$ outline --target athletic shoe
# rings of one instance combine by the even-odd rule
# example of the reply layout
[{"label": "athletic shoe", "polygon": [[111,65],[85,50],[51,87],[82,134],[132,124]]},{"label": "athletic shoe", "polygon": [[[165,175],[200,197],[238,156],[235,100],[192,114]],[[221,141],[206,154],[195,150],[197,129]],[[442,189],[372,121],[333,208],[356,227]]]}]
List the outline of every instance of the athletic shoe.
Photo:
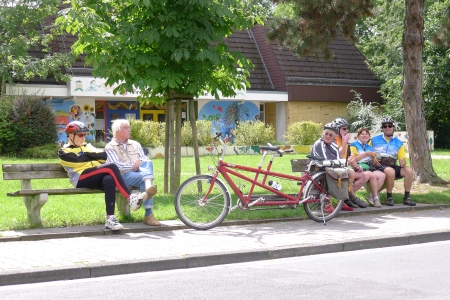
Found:
[{"label": "athletic shoe", "polygon": [[369,205],[364,201],[362,200],[358,197],[357,197],[353,200],[352,201],[357,205],[362,208],[365,208]]},{"label": "athletic shoe", "polygon": [[366,200],[369,204],[369,205],[373,207],[374,205],[375,207],[374,199],[373,195],[370,194],[365,198]]},{"label": "athletic shoe", "polygon": [[121,224],[120,224],[115,215],[111,215],[110,217],[106,219],[105,228],[106,229],[115,230],[119,230],[123,229],[123,225]]},{"label": "athletic shoe", "polygon": [[386,201],[386,205],[389,206],[394,206],[393,198],[392,197],[388,197]]},{"label": "athletic shoe", "polygon": [[330,214],[331,213],[334,211],[334,207],[330,204],[327,204],[329,205],[325,205],[323,208],[323,211]]},{"label": "athletic shoe", "polygon": [[148,189],[147,188],[145,192],[147,193],[147,199],[145,200],[148,200],[152,198],[157,192],[157,186],[155,185],[150,186]]},{"label": "athletic shoe", "polygon": [[375,197],[373,198],[374,204],[373,206],[379,208],[381,208],[381,205],[379,197]]},{"label": "athletic shoe", "polygon": [[143,202],[143,201],[147,199],[147,193],[145,192],[141,192],[143,193],[137,193],[131,194],[129,198],[129,202],[130,208],[134,211],[138,209],[139,209]]},{"label": "athletic shoe", "polygon": [[403,199],[403,204],[406,205],[411,206],[415,206],[416,204],[417,203],[413,202],[410,196],[407,197]]},{"label": "athletic shoe", "polygon": [[359,206],[357,205],[352,201],[348,199],[344,200],[344,203],[350,207],[354,208],[358,208]]},{"label": "athletic shoe", "polygon": [[346,204],[344,203],[342,207],[342,210],[347,211],[353,211],[354,209]]},{"label": "athletic shoe", "polygon": [[157,220],[155,218],[153,214],[148,215],[150,216],[145,216],[143,222],[146,224],[150,226],[161,226],[161,223]]}]

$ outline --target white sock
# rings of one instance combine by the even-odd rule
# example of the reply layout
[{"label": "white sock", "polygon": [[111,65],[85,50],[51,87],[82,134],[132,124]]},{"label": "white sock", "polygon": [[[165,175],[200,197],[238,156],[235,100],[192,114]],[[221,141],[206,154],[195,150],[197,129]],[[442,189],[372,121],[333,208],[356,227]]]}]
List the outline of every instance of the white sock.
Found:
[{"label": "white sock", "polygon": [[145,189],[149,189],[147,188],[151,187],[152,183],[152,180],[150,179],[145,179],[144,181],[145,185]]}]

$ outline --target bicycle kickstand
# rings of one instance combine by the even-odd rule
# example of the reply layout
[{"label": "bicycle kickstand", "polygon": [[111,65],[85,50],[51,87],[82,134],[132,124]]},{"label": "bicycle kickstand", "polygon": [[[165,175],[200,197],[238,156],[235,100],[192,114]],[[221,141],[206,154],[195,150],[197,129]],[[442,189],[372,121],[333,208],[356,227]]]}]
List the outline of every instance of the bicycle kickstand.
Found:
[{"label": "bicycle kickstand", "polygon": [[321,208],[322,214],[324,225],[325,227],[326,225],[326,224],[323,208],[324,208],[326,195],[325,194],[321,194],[320,197]]}]

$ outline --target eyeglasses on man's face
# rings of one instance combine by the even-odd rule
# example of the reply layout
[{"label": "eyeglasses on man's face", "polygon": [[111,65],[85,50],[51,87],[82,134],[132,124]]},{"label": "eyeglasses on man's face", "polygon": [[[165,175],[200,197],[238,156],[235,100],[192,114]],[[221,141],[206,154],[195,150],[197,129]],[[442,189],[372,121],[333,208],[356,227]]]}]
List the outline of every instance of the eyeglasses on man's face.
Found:
[{"label": "eyeglasses on man's face", "polygon": [[336,135],[332,133],[324,133],[324,136],[330,137],[334,137]]},{"label": "eyeglasses on man's face", "polygon": [[130,130],[131,129],[130,126],[123,126],[122,125],[121,130]]},{"label": "eyeglasses on man's face", "polygon": [[383,129],[387,128],[391,128],[394,126],[392,125],[388,124],[390,125],[383,125],[382,127]]},{"label": "eyeglasses on man's face", "polygon": [[342,128],[339,129],[343,130],[348,131],[348,128],[346,127]]},{"label": "eyeglasses on man's face", "polygon": [[76,136],[81,137],[79,138],[86,137],[86,133],[76,133]]}]

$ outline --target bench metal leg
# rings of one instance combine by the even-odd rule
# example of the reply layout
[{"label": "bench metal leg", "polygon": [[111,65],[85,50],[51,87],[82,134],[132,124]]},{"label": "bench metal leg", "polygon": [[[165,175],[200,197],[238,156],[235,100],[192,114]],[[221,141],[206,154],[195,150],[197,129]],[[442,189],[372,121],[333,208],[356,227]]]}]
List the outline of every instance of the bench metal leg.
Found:
[{"label": "bench metal leg", "polygon": [[117,208],[121,215],[127,216],[131,216],[130,207],[128,202],[119,191],[116,194],[116,202]]},{"label": "bench metal leg", "polygon": [[22,197],[27,210],[28,218],[31,223],[35,225],[39,225],[41,224],[41,220],[40,211],[43,205],[47,202],[48,198],[48,193],[43,193],[45,194],[40,194],[33,196],[26,196]]}]

